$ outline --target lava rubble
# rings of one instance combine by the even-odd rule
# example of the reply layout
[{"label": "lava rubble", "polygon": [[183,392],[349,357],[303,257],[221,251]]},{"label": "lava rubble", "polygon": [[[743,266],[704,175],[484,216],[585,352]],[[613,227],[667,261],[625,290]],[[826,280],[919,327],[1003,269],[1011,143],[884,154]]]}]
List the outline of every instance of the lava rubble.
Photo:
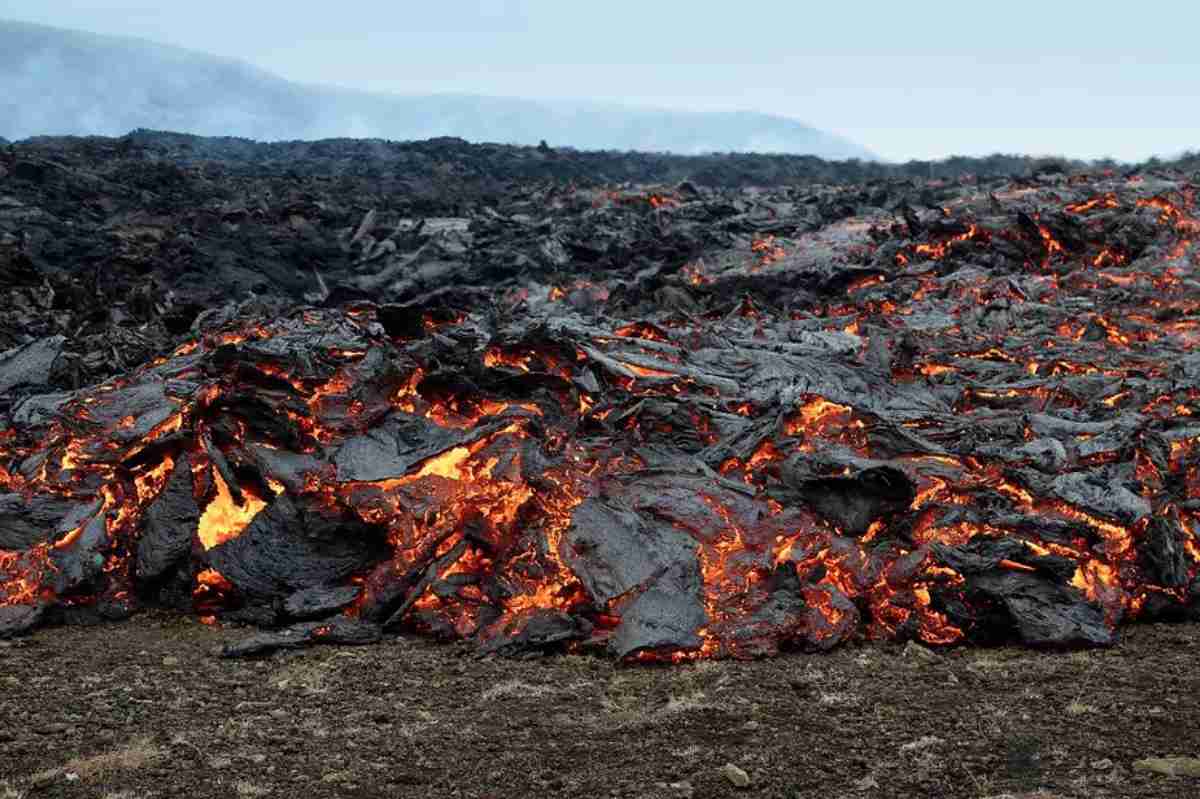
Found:
[{"label": "lava rubble", "polygon": [[[75,618],[120,618],[151,604],[263,628],[226,652],[244,656],[313,643],[363,643],[400,630],[474,642],[485,652],[590,651],[638,661],[763,656],[785,649],[825,649],[854,638],[1059,646],[1110,645],[1121,622],[1200,617],[1200,297],[1195,190],[1182,177],[1097,175],[957,191],[939,205],[916,202],[799,225],[800,202],[765,199],[754,232],[682,263],[631,263],[552,284],[529,277],[480,288],[421,286],[393,271],[370,286],[388,301],[329,298],[276,315],[227,318],[146,365],[87,388],[21,398],[0,430],[0,637]],[[662,231],[728,201],[719,193],[663,190],[596,196]],[[5,354],[0,371],[28,373],[44,340]]]}]

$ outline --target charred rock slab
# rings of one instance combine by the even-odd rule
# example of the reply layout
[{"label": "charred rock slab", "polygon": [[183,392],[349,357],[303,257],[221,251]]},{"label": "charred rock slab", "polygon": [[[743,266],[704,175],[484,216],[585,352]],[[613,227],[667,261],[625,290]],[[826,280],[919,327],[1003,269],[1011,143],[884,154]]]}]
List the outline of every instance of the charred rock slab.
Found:
[{"label": "charred rock slab", "polygon": [[66,594],[94,587],[103,574],[105,562],[103,552],[110,542],[108,535],[107,519],[101,501],[88,504],[79,504],[60,521],[56,536],[63,545],[56,547],[52,550],[51,559],[54,565],[53,589],[56,594]]},{"label": "charred rock slab", "polygon": [[304,589],[328,586],[365,570],[386,557],[387,551],[382,529],[321,506],[313,501],[296,501],[285,495],[276,498],[254,519],[240,536],[217,546],[206,554],[209,564],[247,596],[270,598]]},{"label": "charred rock slab", "polygon": [[191,460],[184,455],[177,462],[162,492],[147,511],[144,532],[138,541],[136,571],[139,579],[148,582],[156,581],[187,559],[191,552],[192,542],[200,516],[200,510],[194,498]]},{"label": "charred rock slab", "polygon": [[592,624],[585,619],[550,609],[540,609],[527,613],[491,632],[481,643],[481,651],[511,657],[544,654],[564,651],[569,643],[587,640],[593,629]]},{"label": "charred rock slab", "polygon": [[698,567],[687,562],[673,565],[657,576],[652,583],[621,607],[621,622],[614,632],[610,644],[610,649],[619,659],[641,652],[669,652],[698,650],[704,641],[698,633],[708,619],[701,597],[702,582]]},{"label": "charred rock slab", "polygon": [[1022,642],[1031,646],[1055,647],[1106,646],[1114,642],[1114,633],[1105,620],[1103,610],[1085,601],[1077,590],[1057,585],[1023,572],[1004,571],[979,574],[968,579],[969,590],[1003,605],[1013,629]]},{"label": "charred rock slab", "polygon": [[0,641],[28,634],[42,624],[47,614],[46,606],[38,604],[36,605],[14,605],[0,606]]},{"label": "charred rock slab", "polygon": [[397,413],[390,416],[383,424],[363,435],[350,439],[339,449],[335,458],[338,480],[344,482],[360,482],[384,480],[405,475],[419,463],[484,435],[486,431],[468,432],[441,427],[426,419]]},{"label": "charred rock slab", "polygon": [[587,499],[574,510],[570,526],[563,537],[562,556],[595,601],[605,604],[631,592],[647,588],[666,575],[677,585],[685,585],[690,578],[686,576],[698,573],[695,545],[687,534],[647,519],[615,500]]},{"label": "charred rock slab", "polygon": [[335,587],[315,587],[302,589],[290,595],[283,601],[282,610],[285,615],[296,620],[307,620],[323,618],[332,615],[350,604],[359,596],[361,589],[355,586],[337,586]]},{"label": "charred rock slab", "polygon": [[48,542],[55,538],[60,520],[69,513],[75,503],[63,497],[52,495],[36,495],[27,500],[19,494],[2,494],[0,498],[0,550],[25,550],[37,544]]},{"label": "charred rock slab", "polygon": [[62,354],[66,337],[59,335],[38,340],[32,343],[0,354],[0,396],[20,387],[35,388],[51,384],[51,373]]},{"label": "charred rock slab", "polygon": [[281,649],[295,649],[322,644],[361,645],[378,643],[381,639],[381,632],[378,626],[363,622],[341,618],[335,618],[325,622],[308,622],[294,625],[279,631],[258,633],[222,648],[221,656],[227,658],[244,658],[265,656]]}]

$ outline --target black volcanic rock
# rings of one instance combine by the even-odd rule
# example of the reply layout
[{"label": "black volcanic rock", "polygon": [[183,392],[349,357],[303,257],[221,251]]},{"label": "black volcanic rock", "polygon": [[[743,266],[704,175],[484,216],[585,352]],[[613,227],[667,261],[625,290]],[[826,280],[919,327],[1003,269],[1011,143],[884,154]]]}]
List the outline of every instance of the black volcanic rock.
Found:
[{"label": "black volcanic rock", "polygon": [[55,496],[39,495],[26,499],[18,494],[0,494],[0,550],[22,550],[54,539],[58,523],[69,511],[73,504],[69,499]]},{"label": "black volcanic rock", "polygon": [[[273,147],[142,132],[119,140],[28,141],[1,151],[0,253],[6,350],[64,337],[47,379],[14,383],[0,401],[0,597],[4,627],[122,618],[146,601],[271,631],[230,650],[241,655],[408,631],[508,655],[593,650],[638,660],[763,656],[791,648],[824,650],[856,638],[947,644],[1015,641],[1038,647],[1110,645],[1121,622],[1194,618],[1200,582],[1200,399],[1193,373],[1198,301],[1192,274],[1200,222],[1189,177],[1173,170],[968,181],[742,188],[565,184],[574,155],[555,150],[556,180],[531,183],[509,168],[528,152],[442,141],[403,145],[331,142]],[[470,166],[459,176],[420,182],[450,164]],[[430,163],[410,174],[399,164],[419,155]]]},{"label": "black volcanic rock", "polygon": [[26,386],[40,387],[50,384],[51,373],[61,355],[65,336],[58,335],[37,341],[25,346],[0,354],[0,394],[4,394],[17,387]]},{"label": "black volcanic rock", "polygon": [[145,532],[138,542],[136,571],[140,580],[153,581],[159,579],[171,569],[185,561],[191,550],[193,535],[200,517],[200,510],[193,496],[193,483],[190,459],[185,456],[178,460],[162,492],[146,513]]},{"label": "black volcanic rock", "polygon": [[42,605],[14,605],[10,606],[0,606],[0,640],[4,640],[27,634],[33,630],[42,623],[47,613],[46,607]]},{"label": "black volcanic rock", "polygon": [[208,563],[247,596],[270,597],[298,590],[329,585],[361,571],[382,558],[385,551],[380,530],[357,520],[336,516],[310,503],[297,503],[285,495],[274,500],[258,514],[242,534],[213,548],[207,555]]}]

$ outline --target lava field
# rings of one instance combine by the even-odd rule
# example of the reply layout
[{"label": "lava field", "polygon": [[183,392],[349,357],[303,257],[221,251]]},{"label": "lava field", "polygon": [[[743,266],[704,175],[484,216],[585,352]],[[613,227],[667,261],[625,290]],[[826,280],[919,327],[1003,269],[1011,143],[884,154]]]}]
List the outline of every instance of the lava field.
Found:
[{"label": "lava field", "polygon": [[548,177],[454,190],[454,169],[419,191],[371,160],[330,171],[321,160],[233,167],[216,154],[179,158],[121,140],[54,140],[0,148],[0,272],[7,280],[0,360],[0,638],[50,624],[124,618],[144,606],[172,607],[217,623],[258,627],[225,654],[243,656],[318,643],[368,643],[401,631],[474,642],[484,653],[595,652],[640,662],[764,656],[788,649],[826,649],[854,639],[1063,647],[1112,645],[1123,622],[1200,618],[1200,221],[1193,176],[1176,169],[929,181],[882,179],[848,185],[713,186],[697,181],[636,185]]}]

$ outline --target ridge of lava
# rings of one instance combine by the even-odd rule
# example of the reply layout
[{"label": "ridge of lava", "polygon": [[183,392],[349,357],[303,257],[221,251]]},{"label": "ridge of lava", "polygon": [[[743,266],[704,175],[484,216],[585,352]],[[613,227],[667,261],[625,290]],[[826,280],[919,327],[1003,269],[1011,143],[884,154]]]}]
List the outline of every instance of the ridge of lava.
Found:
[{"label": "ridge of lava", "polygon": [[[0,430],[0,637],[80,617],[122,618],[142,606],[165,606],[213,620],[263,628],[226,653],[241,656],[314,643],[366,643],[399,630],[474,642],[485,652],[584,651],[649,662],[770,655],[786,649],[826,649],[856,639],[1065,647],[1112,645],[1123,622],[1200,617],[1200,227],[1193,186],[1183,179],[1100,176],[970,195],[944,205],[846,217],[813,225],[783,224],[795,201],[702,257],[493,289],[487,302],[442,288],[391,302],[346,301],[224,321],[149,363],[90,388],[21,399]],[[624,200],[642,220],[666,228],[717,207],[713,197],[662,189]]]}]

